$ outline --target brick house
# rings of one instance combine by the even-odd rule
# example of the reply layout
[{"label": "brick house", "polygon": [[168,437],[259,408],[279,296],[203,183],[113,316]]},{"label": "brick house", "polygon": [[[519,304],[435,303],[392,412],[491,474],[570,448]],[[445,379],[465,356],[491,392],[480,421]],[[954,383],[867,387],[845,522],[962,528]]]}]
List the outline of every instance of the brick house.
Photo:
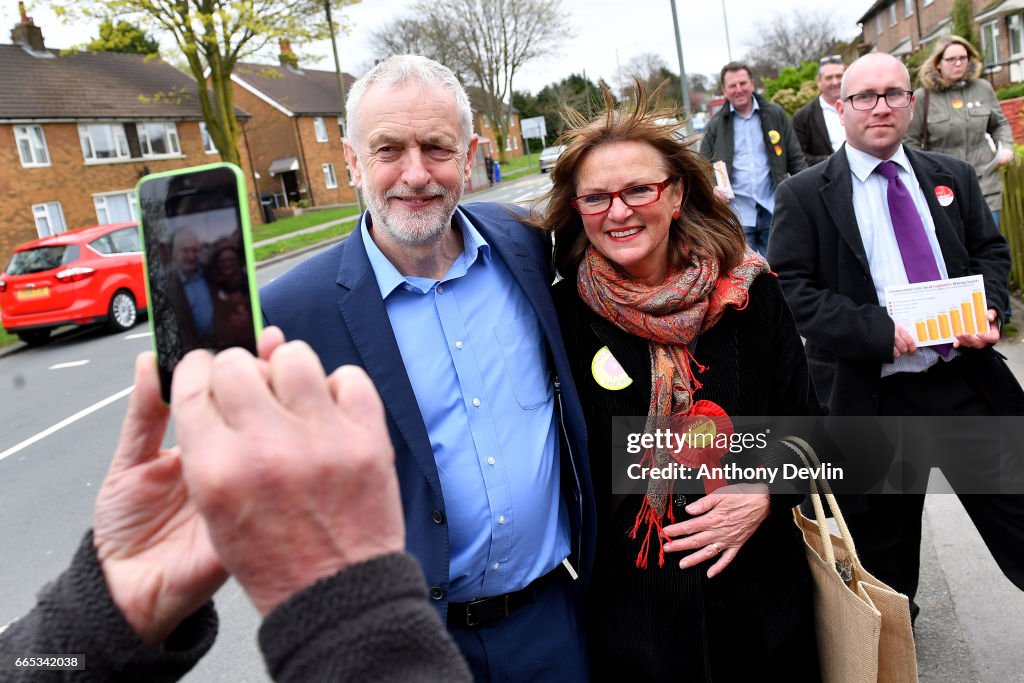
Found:
[{"label": "brick house", "polygon": [[[14,247],[37,237],[60,232],[72,227],[137,219],[135,188],[140,178],[148,173],[220,161],[220,157],[206,135],[194,79],[160,60],[131,54],[74,52],[66,54],[45,48],[42,33],[25,14],[11,33],[13,44],[0,46],[0,202],[0,259],[5,260]],[[262,222],[253,194],[249,197],[253,221]],[[244,144],[241,153],[246,178],[252,177]]]},{"label": "brick house", "polygon": [[[465,89],[469,97],[473,116],[474,130],[478,135],[482,144],[486,139],[488,146],[493,148],[495,144],[494,131],[490,117],[483,113],[488,109],[485,105],[489,97],[481,88],[474,86],[467,86]],[[519,124],[519,115],[517,110],[513,108],[505,148],[506,156],[510,158],[523,156],[525,151]],[[488,150],[497,158],[497,149]]]},{"label": "brick house", "polygon": [[[950,15],[955,0],[876,0],[858,21],[862,28],[866,50],[884,51],[899,56],[908,54],[950,32],[951,26]],[[979,27],[985,64],[985,74],[996,88],[1024,80],[1024,3],[1020,0],[972,0],[975,20]]]},{"label": "brick house", "polygon": [[[281,65],[238,64],[232,76],[236,104],[253,116],[246,130],[252,151],[254,167],[261,177],[260,188],[263,195],[274,194],[277,206],[288,206],[305,199],[312,206],[328,206],[355,201],[355,190],[346,166],[342,141],[344,134],[344,119],[336,72],[300,67],[287,42],[282,40]],[[351,75],[343,74],[346,90],[355,81]]]}]

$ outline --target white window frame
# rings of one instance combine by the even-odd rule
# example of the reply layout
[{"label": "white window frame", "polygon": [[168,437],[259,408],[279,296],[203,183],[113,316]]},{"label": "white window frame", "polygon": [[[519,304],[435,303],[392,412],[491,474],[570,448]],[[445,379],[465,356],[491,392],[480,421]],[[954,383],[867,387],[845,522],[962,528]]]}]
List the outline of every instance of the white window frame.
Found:
[{"label": "white window frame", "polygon": [[883,19],[882,12],[880,10],[876,15],[876,35],[880,35],[884,32]]},{"label": "white window frame", "polygon": [[316,141],[320,143],[324,143],[329,141],[329,137],[325,121],[323,117],[318,116],[313,118],[314,132]]},{"label": "white window frame", "polygon": [[[38,167],[47,167],[51,164],[43,128],[39,125],[28,125],[24,126],[14,126],[15,140],[22,166],[27,168]],[[28,159],[22,147],[22,143],[27,144]]]},{"label": "white window frame", "polygon": [[[123,123],[94,123],[92,124],[79,124],[78,129],[84,160],[88,163],[108,163],[130,159],[131,158]],[[114,146],[115,155],[110,157],[97,157],[95,153],[96,148],[93,139],[94,128],[105,127],[109,129]]]},{"label": "white window frame", "polygon": [[131,215],[129,220],[138,221],[138,208],[136,204],[136,196],[134,191],[130,190],[119,191],[100,193],[92,195],[97,217],[97,224],[108,224],[120,221],[114,221],[110,220],[110,213],[107,203],[107,198],[115,196],[126,196],[128,201],[129,210]]},{"label": "white window frame", "polygon": [[[1024,15],[1019,13],[1006,16],[1009,51],[1009,58],[1024,56]],[[1019,49],[1014,52],[1013,45],[1013,35],[1015,32],[1018,37],[1018,43]]]},{"label": "white window frame", "polygon": [[[982,51],[983,61],[986,66],[996,64],[1000,61],[998,37],[999,35],[999,23],[997,19],[980,25],[980,30],[982,42]],[[1002,67],[994,67],[991,71],[999,71]],[[991,60],[988,59],[989,55],[989,48],[991,48]]]},{"label": "white window frame", "polygon": [[339,140],[344,140],[346,133],[345,119],[341,116],[337,116],[337,123],[339,127],[340,136]]},{"label": "white window frame", "polygon": [[896,3],[895,0],[888,6],[889,22],[890,27],[896,26],[898,20],[897,15]]},{"label": "white window frame", "polygon": [[922,5],[924,7],[926,7],[930,5],[935,1],[933,0],[923,0]]},{"label": "white window frame", "polygon": [[[158,158],[181,157],[180,141],[174,122],[166,121],[137,122],[136,127],[142,158]],[[148,130],[149,126],[162,126],[164,146],[170,151],[157,153],[153,152],[152,143],[149,137]]]},{"label": "white window frame", "polygon": [[333,163],[322,163],[322,171],[324,178],[326,189],[334,189],[338,187],[337,178],[334,165]]},{"label": "white window frame", "polygon": [[904,17],[908,18],[914,15],[914,0],[904,0]]},{"label": "white window frame", "polygon": [[204,153],[209,155],[218,154],[218,151],[207,128],[205,121],[201,121],[199,124],[201,136],[203,144]]},{"label": "white window frame", "polygon": [[[61,233],[67,230],[67,226],[60,201],[55,201],[32,205],[34,220],[37,233],[40,238]],[[41,221],[45,221],[45,226],[40,224]]]}]

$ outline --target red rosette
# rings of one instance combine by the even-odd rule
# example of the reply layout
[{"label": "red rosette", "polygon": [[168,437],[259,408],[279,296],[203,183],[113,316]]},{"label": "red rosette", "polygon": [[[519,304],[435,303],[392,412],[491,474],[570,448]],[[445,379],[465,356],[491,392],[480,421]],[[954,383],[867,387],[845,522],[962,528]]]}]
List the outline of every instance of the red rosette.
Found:
[{"label": "red rosette", "polygon": [[[723,456],[728,452],[734,430],[731,419],[722,407],[712,401],[700,400],[695,403],[687,413],[675,415],[671,419],[672,432],[676,435],[686,435],[682,445],[671,449],[671,455],[682,465],[697,471],[704,464],[713,472],[715,468],[719,468]],[[702,477],[705,492],[709,494],[728,483],[723,477]]]}]

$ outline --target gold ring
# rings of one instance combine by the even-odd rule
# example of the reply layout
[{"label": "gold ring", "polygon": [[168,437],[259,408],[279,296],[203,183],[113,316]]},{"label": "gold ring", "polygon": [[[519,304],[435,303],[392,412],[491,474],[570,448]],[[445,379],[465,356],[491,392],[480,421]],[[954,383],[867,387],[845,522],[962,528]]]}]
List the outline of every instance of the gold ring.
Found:
[{"label": "gold ring", "polygon": [[721,553],[721,548],[717,542],[712,542],[711,546],[715,552],[716,555]]}]

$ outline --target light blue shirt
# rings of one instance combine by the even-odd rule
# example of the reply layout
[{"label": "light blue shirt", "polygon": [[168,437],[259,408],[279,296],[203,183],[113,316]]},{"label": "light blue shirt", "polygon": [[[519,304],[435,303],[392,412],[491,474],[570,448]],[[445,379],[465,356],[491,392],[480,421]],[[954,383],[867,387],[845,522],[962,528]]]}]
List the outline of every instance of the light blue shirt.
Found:
[{"label": "light blue shirt", "polygon": [[197,334],[201,338],[207,336],[212,328],[213,306],[210,290],[205,278],[199,273],[188,278],[179,272],[179,276],[185,296],[191,311]]},{"label": "light blue shirt", "polygon": [[745,228],[756,226],[757,205],[761,206],[770,213],[774,213],[775,194],[768,154],[765,146],[758,101],[753,97],[753,108],[749,115],[745,117],[739,114],[731,105],[734,140],[732,175],[730,179],[735,196],[729,203]]},{"label": "light blue shirt", "polygon": [[431,443],[445,501],[450,543],[450,601],[463,602],[517,590],[556,567],[570,552],[568,514],[560,489],[559,451],[552,380],[546,345],[533,307],[503,261],[458,209],[452,221],[463,235],[464,249],[441,280],[402,276],[374,244],[365,218],[360,231]]},{"label": "light blue shirt", "polygon": [[[888,180],[873,170],[884,161],[846,144],[845,148],[852,174],[854,210],[880,307],[885,307],[885,287],[909,284],[892,224],[887,197]],[[935,232],[934,222],[924,194],[902,146],[891,158],[898,166],[898,176],[907,188],[921,218],[942,279],[948,279],[948,273]],[[922,372],[943,358],[929,347],[918,348],[915,354],[901,356],[893,362],[882,364],[882,377],[901,372]],[[945,360],[951,360],[959,353],[953,350]]]}]

